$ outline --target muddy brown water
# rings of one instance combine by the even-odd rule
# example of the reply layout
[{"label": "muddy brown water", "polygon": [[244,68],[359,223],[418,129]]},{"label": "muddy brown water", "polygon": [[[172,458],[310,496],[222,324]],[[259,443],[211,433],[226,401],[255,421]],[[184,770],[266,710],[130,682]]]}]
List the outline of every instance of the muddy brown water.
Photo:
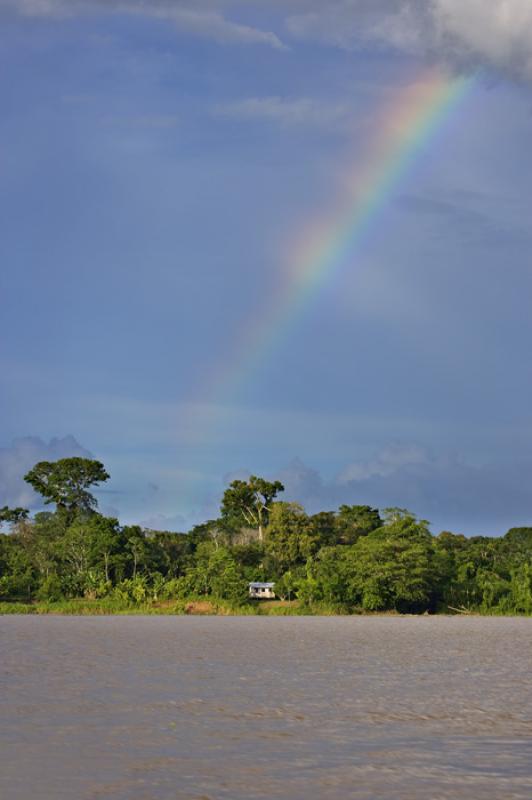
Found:
[{"label": "muddy brown water", "polygon": [[274,798],[297,800],[361,798],[365,800],[532,799],[532,619],[458,618],[394,618],[2,617],[0,621],[0,800],[248,800]]}]

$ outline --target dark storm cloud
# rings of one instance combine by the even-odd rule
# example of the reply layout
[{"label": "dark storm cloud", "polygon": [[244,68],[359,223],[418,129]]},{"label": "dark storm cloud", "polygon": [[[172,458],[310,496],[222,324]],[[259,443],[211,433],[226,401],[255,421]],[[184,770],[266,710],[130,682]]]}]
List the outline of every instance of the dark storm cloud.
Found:
[{"label": "dark storm cloud", "polygon": [[392,445],[377,453],[372,460],[351,463],[333,480],[325,481],[316,470],[307,466],[297,459],[278,473],[286,488],[284,499],[301,502],[310,513],[325,509],[335,510],[341,504],[369,504],[381,509],[387,507],[406,507],[418,515],[431,521],[435,533],[445,526],[469,534],[500,535],[513,525],[530,524],[532,520],[532,503],[530,495],[530,486],[532,482],[532,458],[504,465],[492,463],[472,465],[457,457],[434,456],[427,450],[417,445]]}]

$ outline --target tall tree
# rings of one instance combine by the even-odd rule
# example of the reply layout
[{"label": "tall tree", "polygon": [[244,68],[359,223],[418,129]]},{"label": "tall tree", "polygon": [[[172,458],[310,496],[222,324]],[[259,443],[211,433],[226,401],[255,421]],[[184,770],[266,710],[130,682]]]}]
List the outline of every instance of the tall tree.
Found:
[{"label": "tall tree", "polygon": [[29,514],[28,510],[21,507],[9,508],[7,505],[0,509],[0,529],[2,524],[6,523],[15,525],[23,520],[26,520]]},{"label": "tall tree", "polygon": [[348,549],[349,564],[345,573],[348,578],[348,590],[351,600],[368,610],[396,609],[401,612],[419,612],[435,606],[440,582],[438,572],[439,563],[435,558],[433,540],[425,521],[416,519],[412,514],[390,515],[388,524],[360,538],[354,546]]},{"label": "tall tree", "polygon": [[279,576],[288,570],[302,564],[317,552],[321,545],[321,537],[302,506],[296,503],[276,502],[272,506],[265,544],[265,550],[272,558]]},{"label": "tall tree", "polygon": [[378,510],[368,505],[341,505],[336,518],[336,524],[339,542],[343,544],[354,544],[360,537],[368,534],[382,525],[382,521]]},{"label": "tall tree", "polygon": [[248,481],[238,480],[233,481],[223,495],[221,510],[222,516],[226,521],[233,521],[238,524],[244,522],[251,527],[257,528],[260,542],[263,540],[263,527],[268,524],[268,518],[271,504],[278,493],[284,491],[284,485],[279,481],[269,482],[262,478],[251,475]]},{"label": "tall tree", "polygon": [[96,508],[97,502],[93,495],[89,492],[88,488],[108,480],[110,476],[106,471],[103,464],[99,461],[78,457],[71,457],[52,462],[44,461],[37,463],[23,478],[40,494],[44,497],[46,504],[55,503],[58,511],[66,511],[70,517],[79,512],[90,512]]}]

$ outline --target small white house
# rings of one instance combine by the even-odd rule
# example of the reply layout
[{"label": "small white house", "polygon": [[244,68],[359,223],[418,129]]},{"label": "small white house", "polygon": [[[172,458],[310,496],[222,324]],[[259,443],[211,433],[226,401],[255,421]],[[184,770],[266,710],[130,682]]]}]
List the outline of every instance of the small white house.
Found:
[{"label": "small white house", "polygon": [[272,582],[251,582],[249,585],[249,597],[256,599],[275,599],[274,587],[276,585]]}]

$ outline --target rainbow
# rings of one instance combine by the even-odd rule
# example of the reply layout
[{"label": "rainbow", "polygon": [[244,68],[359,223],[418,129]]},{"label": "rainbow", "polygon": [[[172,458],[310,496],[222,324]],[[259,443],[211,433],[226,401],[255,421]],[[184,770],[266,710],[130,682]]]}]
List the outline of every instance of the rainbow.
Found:
[{"label": "rainbow", "polygon": [[191,438],[214,424],[213,419],[205,419],[207,409],[234,399],[242,382],[249,380],[255,370],[261,367],[322,290],[342,268],[354,267],[362,244],[382,219],[382,214],[420,158],[471,91],[478,79],[474,76],[450,78],[438,69],[429,69],[407,86],[395,92],[391,102],[382,109],[378,122],[372,129],[372,141],[361,160],[360,156],[348,176],[346,196],[330,218],[308,226],[297,239],[302,243],[296,248],[273,300],[260,312],[253,315],[241,331],[239,339],[228,360],[220,365],[201,392],[204,402],[201,424],[187,425]]}]

